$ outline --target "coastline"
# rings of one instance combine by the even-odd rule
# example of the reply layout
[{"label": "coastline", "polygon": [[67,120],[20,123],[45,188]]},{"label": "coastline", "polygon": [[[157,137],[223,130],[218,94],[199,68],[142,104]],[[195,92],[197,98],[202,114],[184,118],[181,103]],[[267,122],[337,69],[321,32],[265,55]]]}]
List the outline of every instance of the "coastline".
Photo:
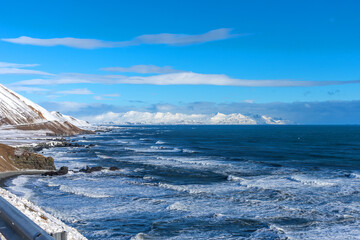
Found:
[{"label": "coastline", "polygon": [[[50,234],[64,231],[68,233],[68,240],[84,240],[88,239],[85,237],[74,228],[66,224],[57,218],[23,197],[20,197],[12,193],[5,189],[5,183],[10,180],[23,175],[39,175],[49,171],[56,170],[54,165],[51,166],[47,165],[41,165],[39,169],[33,169],[38,162],[44,161],[44,159],[52,159],[52,164],[54,164],[54,160],[50,157],[49,158],[37,153],[41,148],[63,147],[70,143],[61,136],[47,138],[38,138],[33,141],[27,136],[18,138],[14,135],[6,139],[12,141],[11,145],[0,144],[3,149],[5,148],[10,151],[0,152],[0,159],[2,162],[2,166],[7,166],[4,171],[0,171],[0,196],[6,200],[43,229]],[[19,169],[19,165],[16,165],[14,161],[14,156],[17,156],[19,151],[23,157],[23,153],[27,153],[26,157],[19,163],[23,164],[32,157],[36,158],[30,164],[31,169]],[[46,164],[51,163],[51,161],[47,161]],[[21,165],[27,167],[29,166]]]},{"label": "coastline", "polygon": [[46,172],[48,172],[48,170],[17,170],[19,171],[14,171],[0,172],[0,188],[4,188],[6,186],[5,183],[5,182],[9,180],[17,177],[21,175],[37,175],[42,174]]}]

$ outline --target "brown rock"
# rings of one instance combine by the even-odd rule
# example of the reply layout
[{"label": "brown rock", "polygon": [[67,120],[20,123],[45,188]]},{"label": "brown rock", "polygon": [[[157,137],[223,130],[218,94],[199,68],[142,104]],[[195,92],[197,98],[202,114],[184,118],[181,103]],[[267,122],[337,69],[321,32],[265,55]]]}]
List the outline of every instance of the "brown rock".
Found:
[{"label": "brown rock", "polygon": [[46,157],[39,154],[32,153],[22,149],[17,149],[0,143],[0,171],[11,171],[25,169],[51,170],[55,170],[54,161],[53,157]]}]

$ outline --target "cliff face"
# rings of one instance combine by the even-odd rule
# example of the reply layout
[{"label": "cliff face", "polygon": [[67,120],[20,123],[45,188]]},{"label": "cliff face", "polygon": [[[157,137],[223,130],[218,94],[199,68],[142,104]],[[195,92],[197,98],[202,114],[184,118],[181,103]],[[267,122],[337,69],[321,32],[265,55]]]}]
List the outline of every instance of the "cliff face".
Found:
[{"label": "cliff face", "polygon": [[54,161],[53,157],[45,157],[39,154],[31,153],[27,151],[21,149],[17,149],[0,143],[0,172],[9,171],[13,171],[29,169],[46,170],[55,170]]}]

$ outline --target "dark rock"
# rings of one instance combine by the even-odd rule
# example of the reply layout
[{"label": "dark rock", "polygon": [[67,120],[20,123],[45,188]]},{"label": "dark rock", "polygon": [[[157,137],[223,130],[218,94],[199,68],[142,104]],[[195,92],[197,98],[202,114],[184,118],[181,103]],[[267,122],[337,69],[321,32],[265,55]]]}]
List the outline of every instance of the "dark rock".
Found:
[{"label": "dark rock", "polygon": [[116,171],[120,170],[118,167],[114,166],[112,167],[110,167],[109,170],[112,171]]},{"label": "dark rock", "polygon": [[85,167],[87,168],[80,169],[79,172],[91,173],[94,172],[103,170],[104,168],[100,166],[92,167],[91,168],[88,166]]},{"label": "dark rock", "polygon": [[41,175],[46,176],[57,176],[66,175],[68,172],[68,167],[64,166],[63,166],[57,171],[52,171],[46,172],[43,174]]},{"label": "dark rock", "polygon": [[79,172],[85,172],[85,173],[89,171],[90,170],[89,166],[86,166],[86,167],[79,170]]},{"label": "dark rock", "polygon": [[93,172],[100,171],[104,169],[103,167],[99,166],[95,167],[91,167],[90,169],[90,173]]},{"label": "dark rock", "polygon": [[57,171],[58,173],[58,175],[66,175],[68,172],[68,168],[69,167],[63,166]]},{"label": "dark rock", "polygon": [[55,171],[48,171],[50,172],[46,172],[41,175],[45,176],[56,176],[59,174]]}]

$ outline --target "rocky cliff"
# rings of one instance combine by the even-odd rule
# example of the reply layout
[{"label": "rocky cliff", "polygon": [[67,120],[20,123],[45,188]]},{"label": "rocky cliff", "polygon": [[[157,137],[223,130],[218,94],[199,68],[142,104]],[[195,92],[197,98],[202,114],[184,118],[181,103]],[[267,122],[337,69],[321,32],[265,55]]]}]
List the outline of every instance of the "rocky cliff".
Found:
[{"label": "rocky cliff", "polygon": [[39,154],[32,153],[22,149],[11,147],[0,143],[0,172],[9,171],[15,171],[28,169],[49,170],[55,170],[54,161],[53,157],[45,157]]}]

